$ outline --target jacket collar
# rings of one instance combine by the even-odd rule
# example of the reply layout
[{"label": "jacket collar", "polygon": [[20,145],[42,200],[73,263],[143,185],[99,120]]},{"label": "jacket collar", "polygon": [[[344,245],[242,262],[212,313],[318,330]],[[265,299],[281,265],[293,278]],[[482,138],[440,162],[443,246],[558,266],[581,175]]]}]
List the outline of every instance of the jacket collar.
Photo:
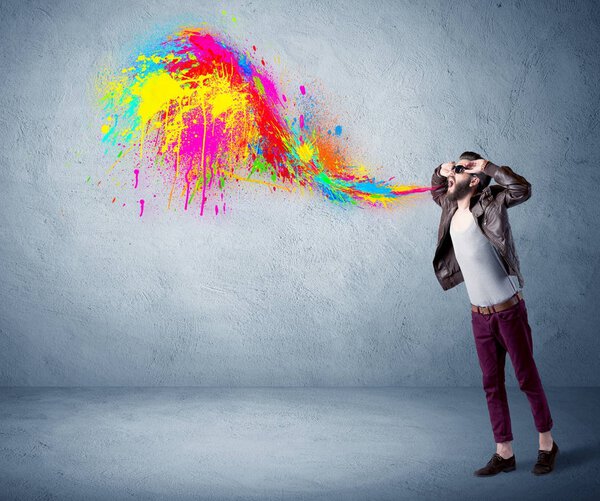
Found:
[{"label": "jacket collar", "polygon": [[[479,194],[472,196],[470,202],[470,210],[472,214],[476,217],[480,216],[484,213],[485,209],[493,199],[493,195],[491,190],[489,186]],[[450,214],[454,214],[458,207],[457,201],[453,201],[448,209]]]},{"label": "jacket collar", "polygon": [[482,215],[484,211],[484,209],[482,205],[482,196],[480,195],[471,199],[471,213],[476,217],[478,217]]},{"label": "jacket collar", "polygon": [[490,187],[486,187],[481,193],[472,197],[470,203],[470,209],[472,213],[475,217],[479,217],[484,213],[485,209],[489,204],[493,198],[493,195],[491,191]]}]

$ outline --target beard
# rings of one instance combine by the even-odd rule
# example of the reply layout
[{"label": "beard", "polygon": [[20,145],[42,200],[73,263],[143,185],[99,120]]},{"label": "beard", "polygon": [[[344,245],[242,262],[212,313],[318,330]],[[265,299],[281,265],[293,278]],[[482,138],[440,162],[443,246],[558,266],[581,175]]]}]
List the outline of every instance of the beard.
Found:
[{"label": "beard", "polygon": [[470,194],[471,190],[470,183],[470,177],[459,182],[455,180],[453,191],[447,193],[447,198],[452,201],[456,201],[465,197]]}]

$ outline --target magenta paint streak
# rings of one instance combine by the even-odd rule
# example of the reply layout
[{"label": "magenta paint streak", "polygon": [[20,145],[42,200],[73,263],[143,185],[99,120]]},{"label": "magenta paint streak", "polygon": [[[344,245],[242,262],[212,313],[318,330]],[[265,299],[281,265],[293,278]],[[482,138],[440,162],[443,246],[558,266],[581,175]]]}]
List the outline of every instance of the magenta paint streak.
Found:
[{"label": "magenta paint streak", "polygon": [[215,215],[218,215],[219,210],[218,205],[215,205]]},{"label": "magenta paint streak", "polygon": [[137,169],[134,169],[135,179],[135,183],[134,188],[135,190],[138,186],[139,176],[139,169],[135,168]]},{"label": "magenta paint streak", "polygon": [[300,128],[304,128],[304,115],[300,115],[299,120]]},{"label": "magenta paint streak", "polygon": [[282,98],[284,103],[287,102],[287,98],[286,98],[285,94],[282,94]]},{"label": "magenta paint streak", "polygon": [[144,211],[145,201],[144,199],[140,199],[139,201],[140,205],[140,215],[138,216],[142,217]]},{"label": "magenta paint streak", "polygon": [[300,91],[302,95],[305,95],[306,94],[306,90],[304,85],[300,85]]}]

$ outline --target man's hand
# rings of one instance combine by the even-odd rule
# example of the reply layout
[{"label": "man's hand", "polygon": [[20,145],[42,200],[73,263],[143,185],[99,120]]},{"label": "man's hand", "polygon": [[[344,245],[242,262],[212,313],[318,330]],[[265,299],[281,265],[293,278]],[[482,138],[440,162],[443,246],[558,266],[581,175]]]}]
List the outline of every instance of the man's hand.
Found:
[{"label": "man's hand", "polygon": [[448,177],[451,171],[455,164],[455,162],[448,162],[441,164],[440,175],[444,177]]},{"label": "man's hand", "polygon": [[461,163],[465,168],[465,172],[469,174],[477,174],[483,172],[485,167],[489,161],[485,159],[480,159],[476,160],[466,161],[461,161]]}]

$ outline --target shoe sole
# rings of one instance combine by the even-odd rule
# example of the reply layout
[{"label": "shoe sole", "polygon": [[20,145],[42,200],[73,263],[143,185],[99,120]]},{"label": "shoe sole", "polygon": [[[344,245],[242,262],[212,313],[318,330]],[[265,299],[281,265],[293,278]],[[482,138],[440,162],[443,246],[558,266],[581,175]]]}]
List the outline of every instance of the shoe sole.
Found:
[{"label": "shoe sole", "polygon": [[508,467],[496,473],[485,475],[486,474],[480,475],[482,474],[478,475],[477,473],[474,473],[474,476],[479,477],[489,477],[494,476],[498,474],[503,472],[504,473],[512,472],[512,471],[516,470],[516,465],[513,466],[509,467]]}]

